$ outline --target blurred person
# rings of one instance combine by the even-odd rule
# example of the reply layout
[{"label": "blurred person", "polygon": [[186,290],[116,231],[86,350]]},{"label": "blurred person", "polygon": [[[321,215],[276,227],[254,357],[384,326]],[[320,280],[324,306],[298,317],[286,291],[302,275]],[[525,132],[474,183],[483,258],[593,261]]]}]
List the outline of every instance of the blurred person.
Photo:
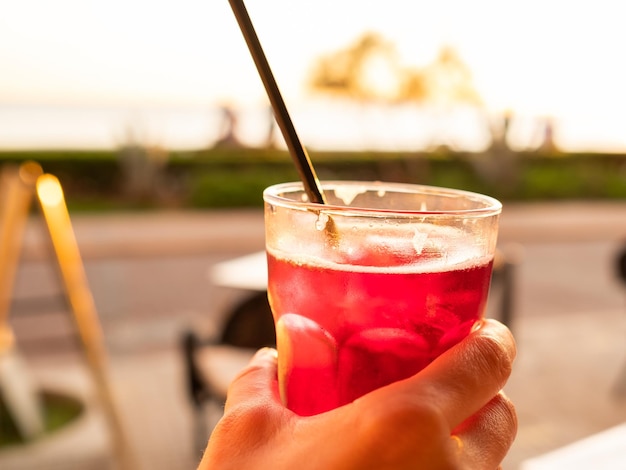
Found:
[{"label": "blurred person", "polygon": [[221,120],[218,138],[214,145],[214,148],[238,148],[243,147],[243,145],[237,136],[237,130],[239,123],[237,114],[232,105],[224,103],[219,106],[219,111]]},{"label": "blurred person", "polygon": [[539,124],[540,142],[537,148],[537,152],[549,153],[553,153],[558,152],[558,148],[555,141],[555,125],[554,121],[552,117],[545,117],[540,120]]},{"label": "blurred person", "polygon": [[246,469],[303,470],[346,470],[463,469],[492,470],[498,468],[514,439],[517,429],[517,420],[514,407],[501,391],[510,374],[515,352],[515,343],[510,331],[500,323],[493,320],[486,320],[470,336],[443,354],[415,376],[389,385],[369,393],[349,404],[315,416],[301,417],[284,407],[280,401],[277,379],[277,355],[274,349],[261,349],[230,386],[223,416],[212,433],[198,470]]},{"label": "blurred person", "polygon": [[268,124],[265,141],[264,147],[270,149],[274,149],[277,147],[275,139],[276,129],[277,129],[277,125],[274,112],[272,107],[268,107],[267,112],[267,116]]}]

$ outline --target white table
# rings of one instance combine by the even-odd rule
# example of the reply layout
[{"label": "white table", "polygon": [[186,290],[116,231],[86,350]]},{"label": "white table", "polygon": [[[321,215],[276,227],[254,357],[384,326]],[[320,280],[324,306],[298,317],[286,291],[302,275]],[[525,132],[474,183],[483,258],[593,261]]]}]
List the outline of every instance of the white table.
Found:
[{"label": "white table", "polygon": [[210,281],[219,286],[238,288],[246,290],[259,291],[265,291],[267,288],[267,264],[265,251],[260,251],[254,253],[236,258],[213,265],[208,274]]},{"label": "white table", "polygon": [[626,469],[626,423],[625,423],[604,431],[545,454],[528,460],[522,463],[520,470],[617,470]]},{"label": "white table", "polygon": [[[199,371],[211,385],[212,390],[220,396],[225,397],[229,385],[236,376],[248,363],[256,350],[223,345],[210,345],[202,347],[197,353]],[[265,251],[260,251],[215,264],[209,270],[207,274],[209,279],[214,285],[251,291],[262,292],[267,289],[267,264]]]}]

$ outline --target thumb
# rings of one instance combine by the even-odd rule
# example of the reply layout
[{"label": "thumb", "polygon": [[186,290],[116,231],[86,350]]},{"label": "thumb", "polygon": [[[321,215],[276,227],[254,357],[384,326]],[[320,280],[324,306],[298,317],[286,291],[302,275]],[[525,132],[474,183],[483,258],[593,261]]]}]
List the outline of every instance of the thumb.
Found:
[{"label": "thumb", "polygon": [[206,470],[221,468],[248,468],[245,462],[251,458],[248,454],[263,446],[264,442],[278,429],[277,421],[282,415],[277,384],[277,352],[267,347],[257,352],[246,367],[240,372],[230,385],[224,414],[212,432],[207,448],[198,469]]},{"label": "thumb", "polygon": [[226,410],[235,406],[247,404],[247,405],[270,404],[270,403],[280,405],[277,377],[277,353],[275,349],[269,348],[265,348],[258,350],[246,367],[240,371],[229,387],[225,406]]}]

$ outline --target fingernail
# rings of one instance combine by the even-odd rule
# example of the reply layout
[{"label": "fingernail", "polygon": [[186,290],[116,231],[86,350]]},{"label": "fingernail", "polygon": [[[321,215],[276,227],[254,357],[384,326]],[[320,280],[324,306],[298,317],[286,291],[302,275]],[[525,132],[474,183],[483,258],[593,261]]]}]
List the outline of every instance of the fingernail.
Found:
[{"label": "fingernail", "polygon": [[275,348],[264,347],[256,352],[250,362],[259,362],[269,360],[275,361],[277,358],[277,352]]}]

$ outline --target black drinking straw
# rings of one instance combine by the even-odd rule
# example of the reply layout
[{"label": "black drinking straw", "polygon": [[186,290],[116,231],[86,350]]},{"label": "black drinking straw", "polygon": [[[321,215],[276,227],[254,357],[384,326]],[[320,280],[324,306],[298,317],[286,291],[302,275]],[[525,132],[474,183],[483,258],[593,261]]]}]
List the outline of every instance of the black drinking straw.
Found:
[{"label": "black drinking straw", "polygon": [[286,142],[290,154],[295,164],[310,202],[325,204],[325,198],[309,157],[297,134],[270,67],[243,2],[243,0],[229,0],[230,4],[262,80],[271,104],[278,125]]}]

